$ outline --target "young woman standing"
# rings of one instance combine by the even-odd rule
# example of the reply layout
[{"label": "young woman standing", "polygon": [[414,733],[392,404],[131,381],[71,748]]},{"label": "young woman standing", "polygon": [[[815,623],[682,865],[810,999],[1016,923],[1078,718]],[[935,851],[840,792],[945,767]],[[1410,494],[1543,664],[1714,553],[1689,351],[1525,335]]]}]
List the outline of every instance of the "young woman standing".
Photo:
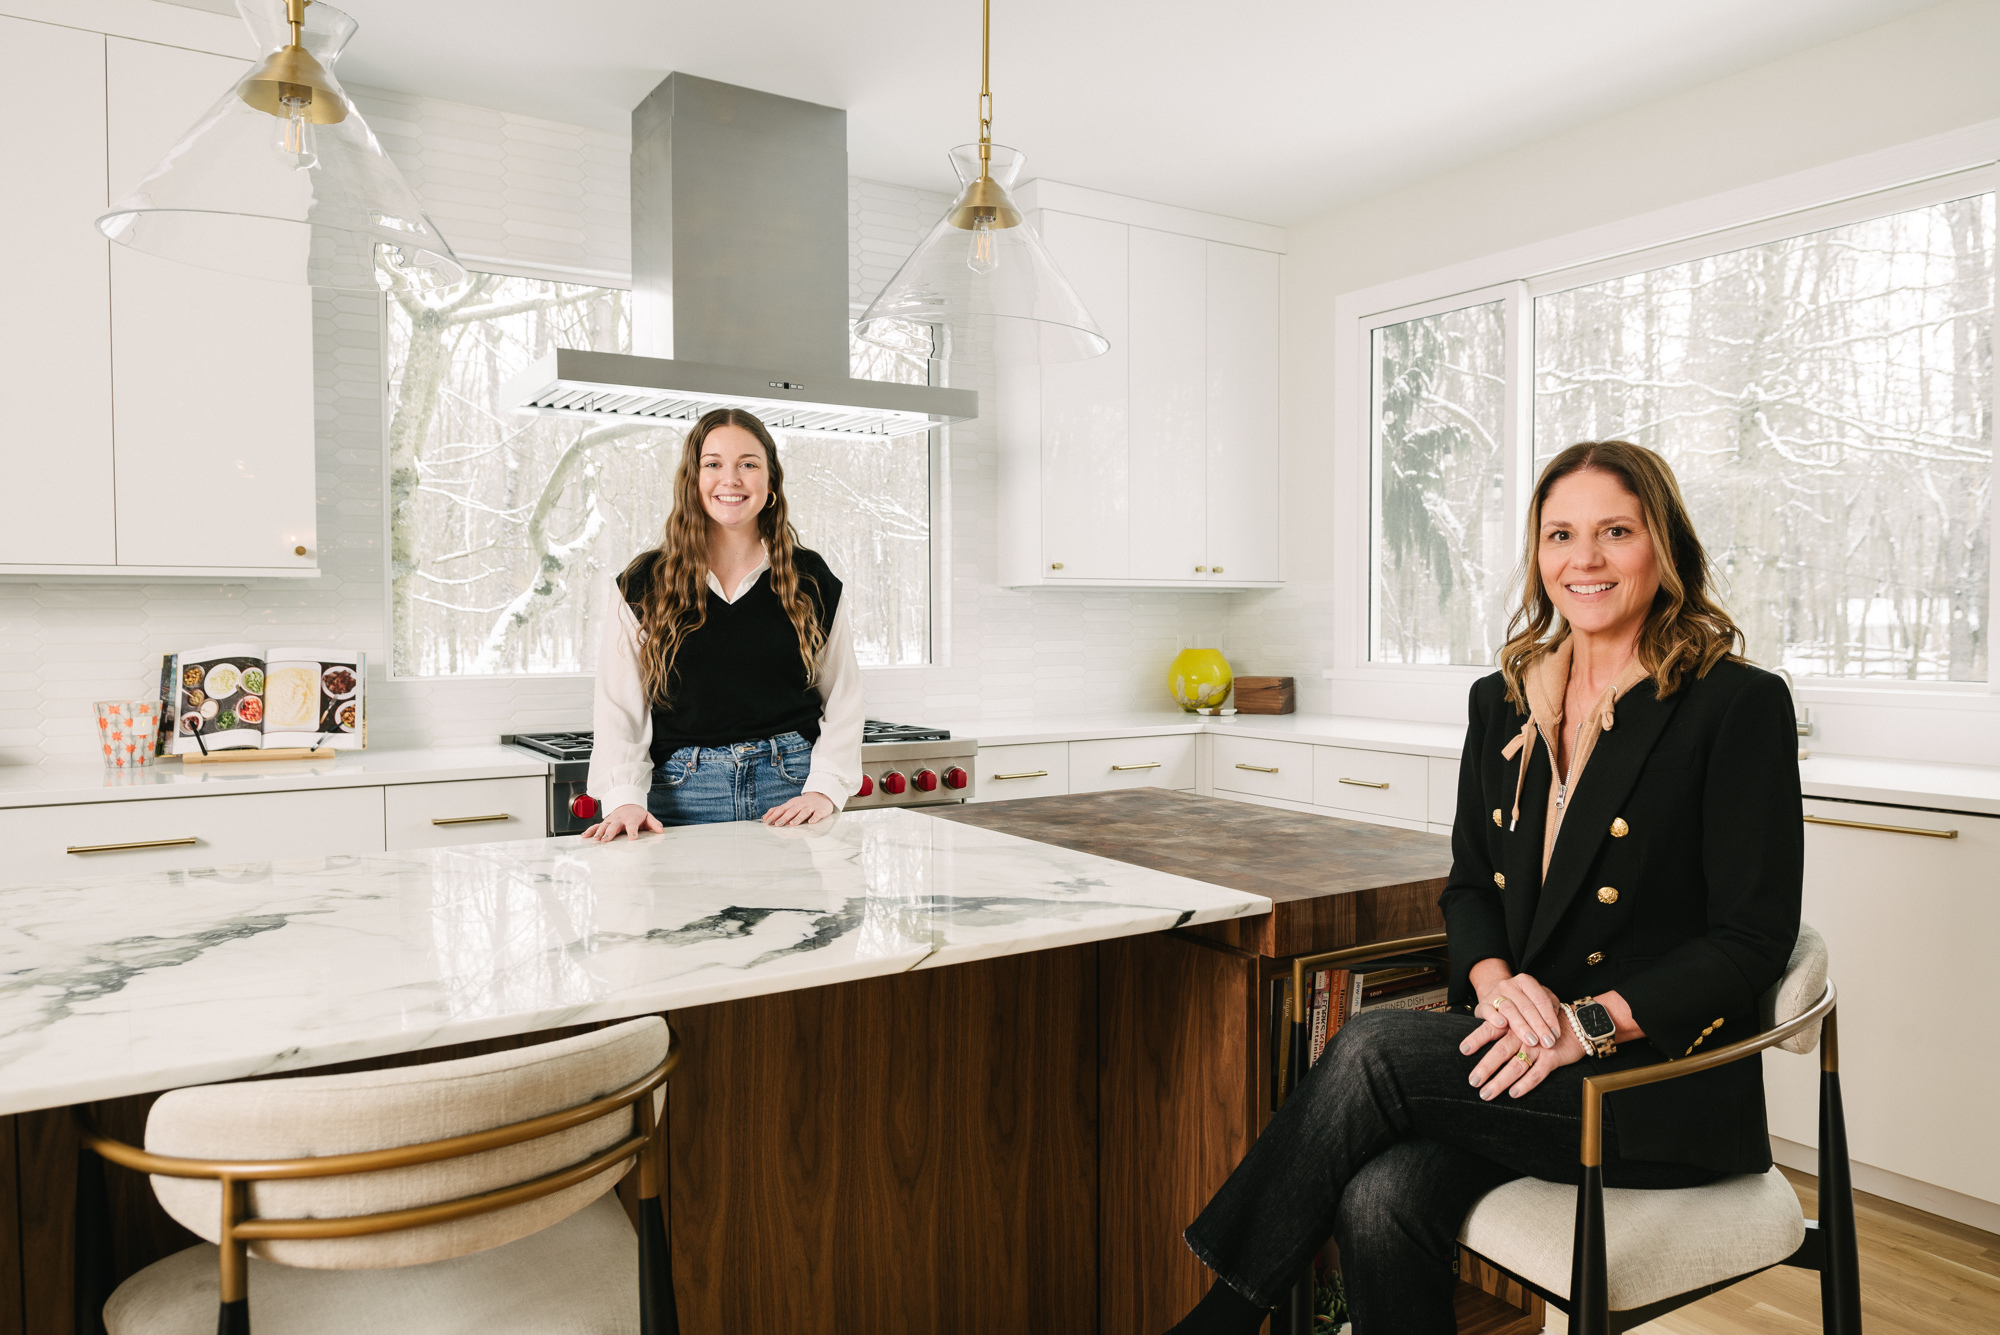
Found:
[{"label": "young woman standing", "polygon": [[587,790],[608,814],[582,836],[599,842],[679,824],[758,819],[777,826],[826,820],[859,788],[864,704],[840,582],[817,554],[799,545],[789,519],[776,443],[760,419],[741,409],[716,409],[699,419],[685,440],[675,482],[675,501],[660,547],[640,554],[617,579],[600,646],[594,704],[595,736]]}]

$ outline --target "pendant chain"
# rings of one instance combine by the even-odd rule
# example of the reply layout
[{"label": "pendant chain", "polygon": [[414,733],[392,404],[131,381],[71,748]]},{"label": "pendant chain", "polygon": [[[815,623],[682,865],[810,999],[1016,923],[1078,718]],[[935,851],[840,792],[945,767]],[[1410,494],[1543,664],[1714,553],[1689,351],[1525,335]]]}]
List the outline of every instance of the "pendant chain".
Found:
[{"label": "pendant chain", "polygon": [[982,74],[979,104],[980,132],[979,151],[983,178],[990,175],[992,105],[990,87],[990,28],[991,0],[982,0]]}]

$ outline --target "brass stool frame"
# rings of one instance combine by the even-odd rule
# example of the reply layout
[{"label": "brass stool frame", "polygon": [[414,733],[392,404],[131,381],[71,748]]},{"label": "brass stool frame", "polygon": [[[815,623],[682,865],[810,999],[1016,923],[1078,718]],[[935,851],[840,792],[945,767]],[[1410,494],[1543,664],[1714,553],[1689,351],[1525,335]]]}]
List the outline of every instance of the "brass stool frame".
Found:
[{"label": "brass stool frame", "polygon": [[[637,1158],[639,1177],[640,1306],[642,1335],[678,1335],[668,1242],[659,1195],[666,1178],[661,1139],[650,1095],[664,1084],[683,1056],[679,1035],[669,1026],[669,1052],[662,1062],[635,1081],[585,1104],[489,1130],[388,1149],[288,1160],[208,1160],[157,1155],[98,1133],[81,1107],[74,1111],[84,1145],[113,1163],[150,1175],[220,1181],[221,1187],[218,1335],[250,1335],[247,1295],[247,1243],[262,1239],[325,1239],[369,1235],[437,1224],[496,1211],[545,1197],[591,1179],[623,1160]],[[249,1215],[246,1184],[256,1181],[290,1180],[374,1172],[464,1157],[552,1135],[610,1116],[636,1104],[639,1127],[631,1136],[581,1162],[534,1179],[475,1195],[416,1207],[348,1217],[274,1219]]]}]

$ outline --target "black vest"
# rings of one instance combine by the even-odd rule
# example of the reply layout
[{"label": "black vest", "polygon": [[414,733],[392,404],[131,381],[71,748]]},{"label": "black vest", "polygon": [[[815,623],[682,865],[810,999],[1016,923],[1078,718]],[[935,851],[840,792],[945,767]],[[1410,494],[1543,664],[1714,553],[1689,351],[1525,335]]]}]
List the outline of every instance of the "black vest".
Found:
[{"label": "black vest", "polygon": [[[772,587],[768,569],[734,605],[708,588],[705,622],[683,639],[674,662],[668,703],[652,702],[651,757],[657,766],[682,746],[718,747],[797,731],[811,741],[819,735],[823,704],[815,686],[809,685],[796,631]],[[822,631],[830,633],[843,587],[817,553],[798,547],[793,554],[801,591],[812,606]],[[619,588],[636,615],[660,563],[659,551],[646,552],[619,580]]]}]

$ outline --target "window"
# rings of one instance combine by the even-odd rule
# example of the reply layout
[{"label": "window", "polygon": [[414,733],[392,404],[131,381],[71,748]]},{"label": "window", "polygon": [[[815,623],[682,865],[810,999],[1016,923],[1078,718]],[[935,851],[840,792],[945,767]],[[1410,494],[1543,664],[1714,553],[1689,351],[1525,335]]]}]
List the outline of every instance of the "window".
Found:
[{"label": "window", "polygon": [[[476,273],[464,287],[442,298],[386,297],[393,672],[405,676],[588,673],[594,669],[596,588],[662,534],[685,429],[624,422],[593,423],[515,413],[501,395],[510,378],[557,346],[631,350],[629,294],[616,289]],[[776,432],[794,523],[803,544],[821,553],[843,581],[859,660],[865,666],[920,664],[931,654],[930,434],[888,440]],[[905,351],[857,346],[854,375],[924,383],[932,366],[927,331],[916,329]]]},{"label": "window", "polygon": [[[1659,451],[1673,467],[1753,660],[1808,677],[1988,681],[1992,585],[1994,195],[1960,190],[1932,189],[1928,202],[1875,216],[1849,205],[1839,226],[1766,228],[1753,245],[1721,239],[1521,284],[1497,300],[1378,316],[1364,322],[1372,345],[1372,581],[1369,658],[1380,664],[1490,664],[1502,637],[1527,488],[1546,459],[1580,439],[1628,439]],[[1503,362],[1507,321],[1520,318],[1528,346],[1518,365]],[[1531,425],[1509,430],[1508,388],[1531,404]]]}]

